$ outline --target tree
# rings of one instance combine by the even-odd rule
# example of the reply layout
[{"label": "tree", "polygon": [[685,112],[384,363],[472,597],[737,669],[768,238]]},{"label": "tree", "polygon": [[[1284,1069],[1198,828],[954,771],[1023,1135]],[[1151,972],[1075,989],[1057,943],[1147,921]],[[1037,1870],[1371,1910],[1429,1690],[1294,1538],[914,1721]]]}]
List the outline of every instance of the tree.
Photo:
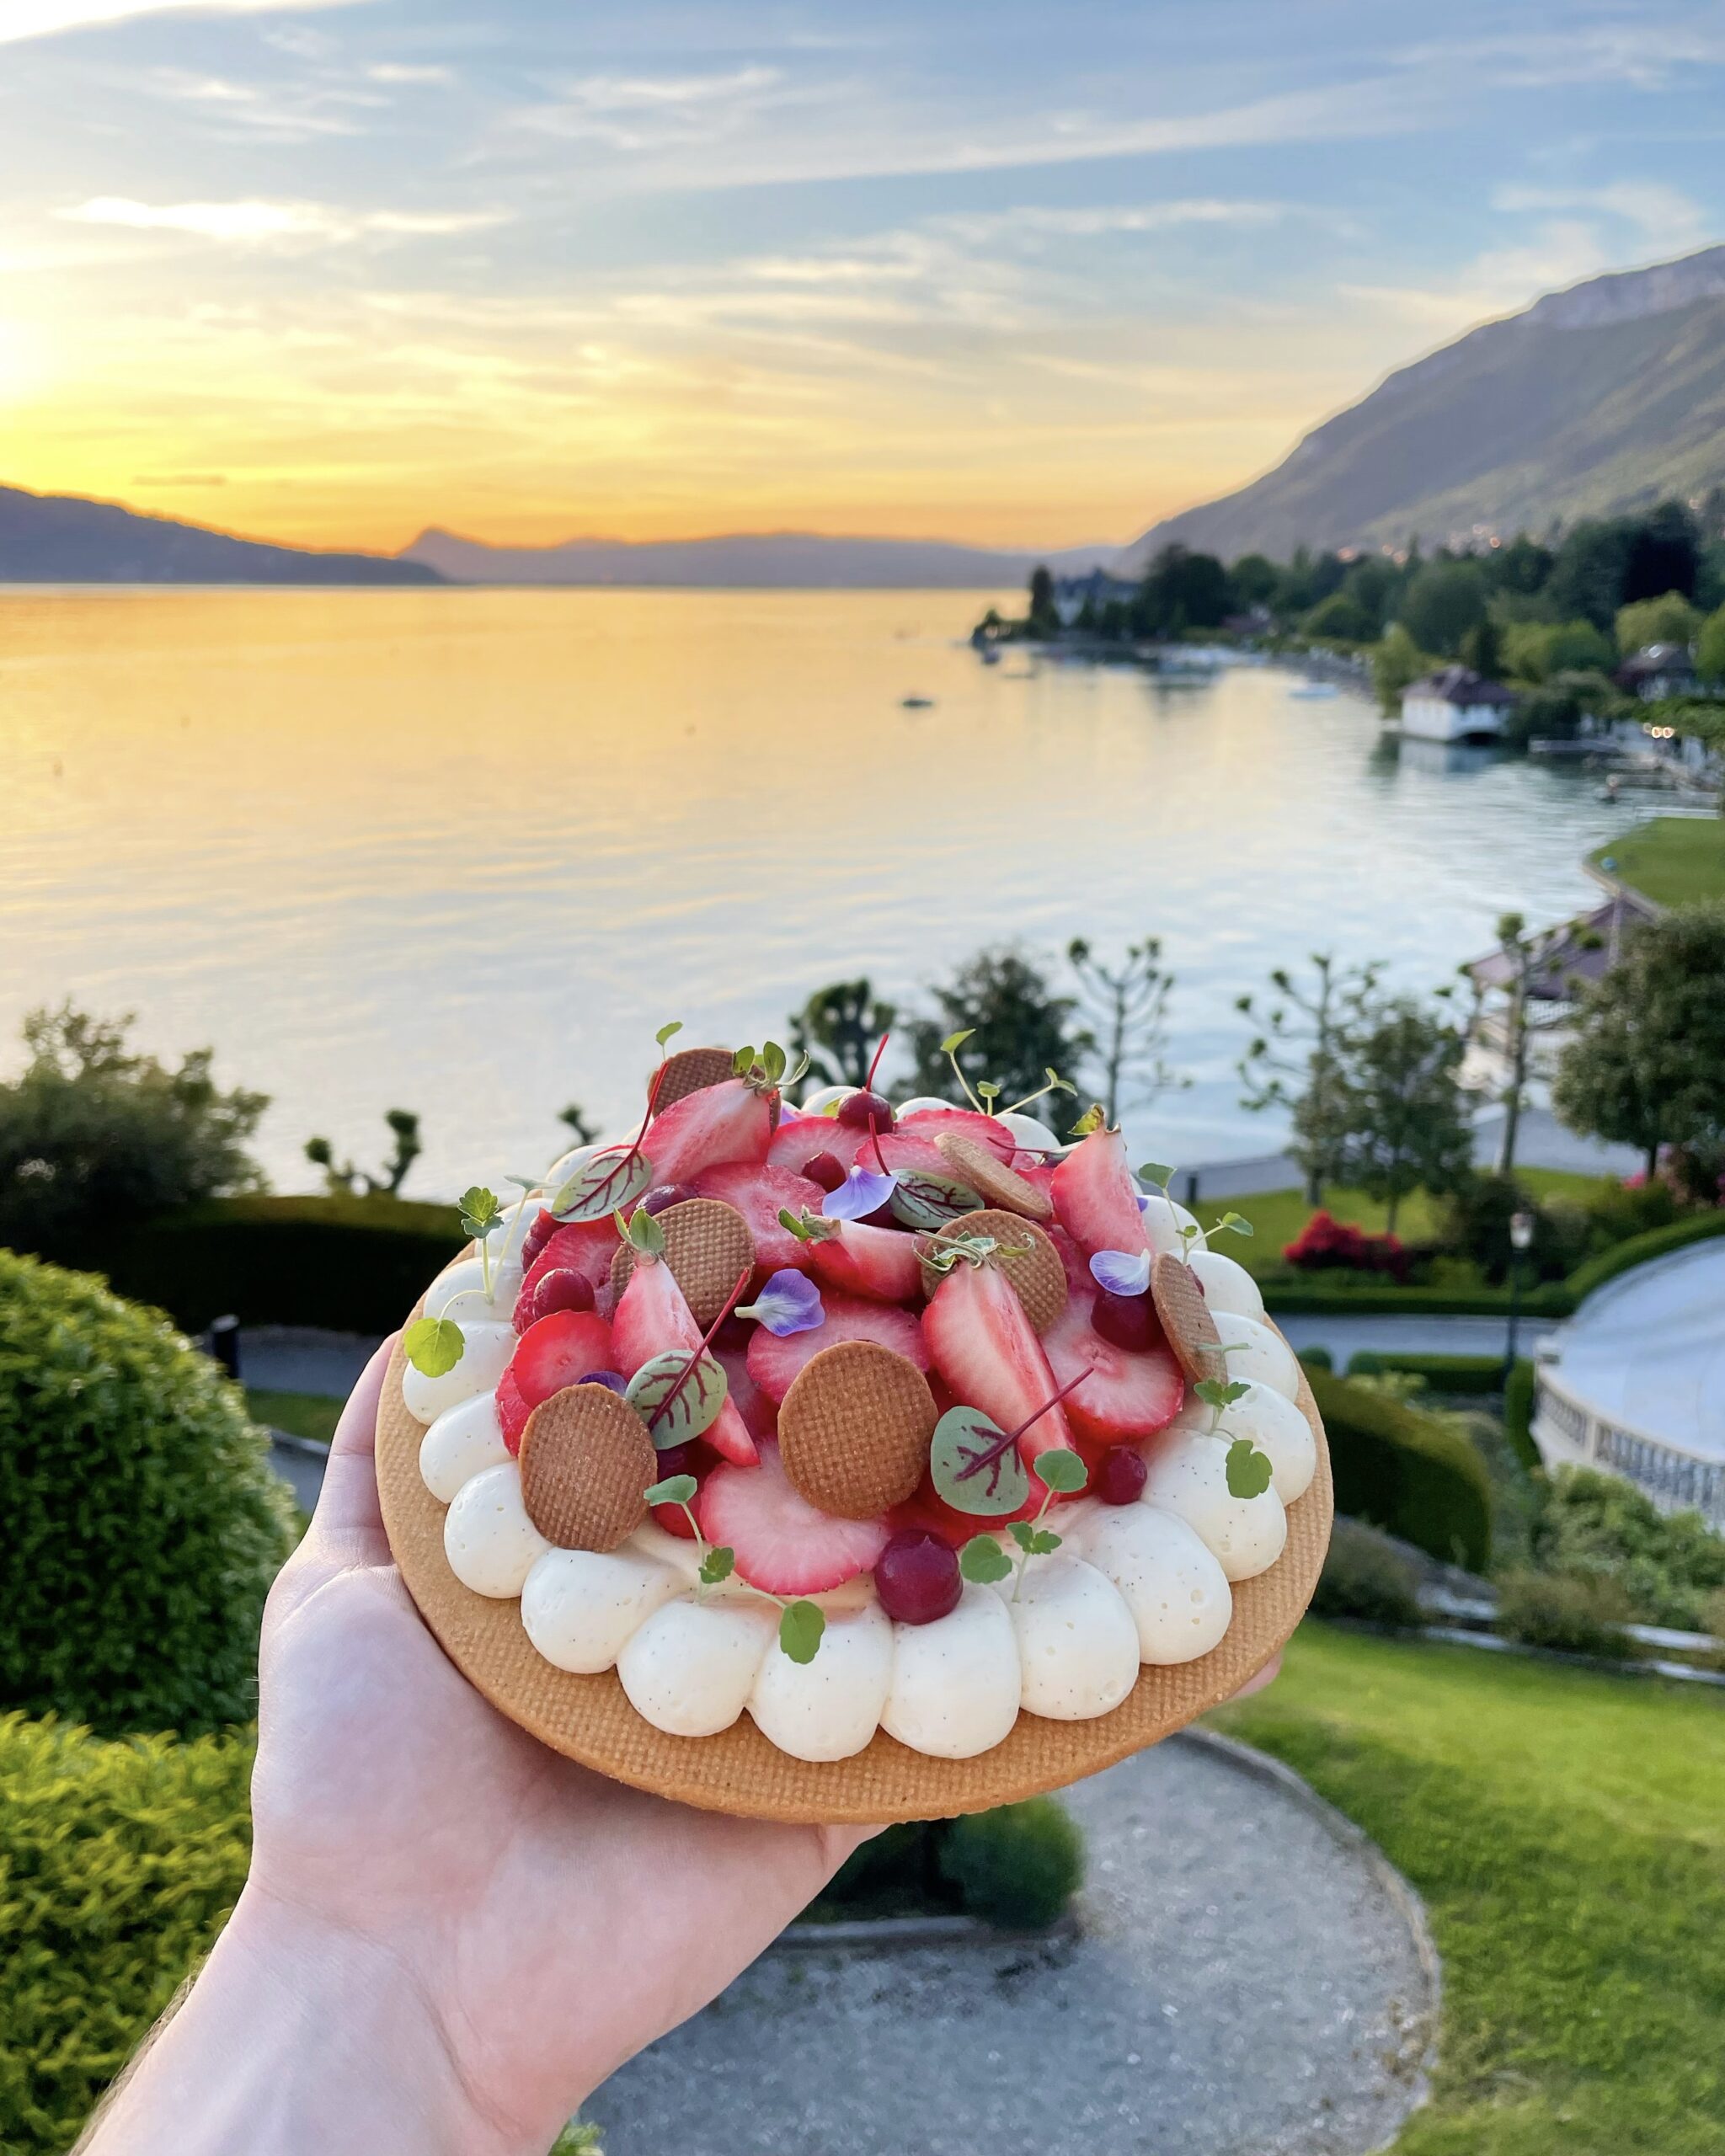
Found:
[{"label": "tree", "polygon": [[1560,1058],[1551,1093],[1556,1112],[1573,1129],[1639,1149],[1652,1175],[1663,1145],[1705,1150],[1725,1139],[1725,901],[1679,908],[1626,935],[1618,963],[1582,993],[1573,1038]]},{"label": "tree", "polygon": [[1436,560],[1423,566],[1412,579],[1400,602],[1397,617],[1419,647],[1451,659],[1458,655],[1463,637],[1485,617],[1488,595],[1486,576],[1477,560]]},{"label": "tree", "polygon": [[1519,680],[1543,682],[1561,673],[1576,671],[1605,671],[1616,664],[1616,651],[1611,637],[1585,620],[1561,623],[1528,622],[1510,624],[1503,632],[1503,663],[1509,674]]},{"label": "tree", "polygon": [[1148,937],[1127,947],[1123,962],[1110,969],[1097,960],[1087,939],[1075,937],[1068,946],[1067,957],[1077,974],[1093,1021],[1094,1056],[1102,1071],[1103,1103],[1110,1126],[1119,1122],[1126,1103],[1124,1091],[1131,1087],[1133,1105],[1147,1105],[1166,1090],[1190,1083],[1167,1063],[1167,1007],[1174,978],[1162,969],[1160,938]]},{"label": "tree", "polygon": [[109,1022],[81,1011],[68,1001],[56,1009],[35,1009],[23,1022],[28,1061],[19,1077],[0,1085],[0,1241],[16,1248],[89,1260],[120,1230],[142,1218],[217,1196],[263,1187],[263,1175],[246,1149],[269,1102],[261,1092],[217,1090],[211,1074],[213,1052],[206,1048],[185,1055],[176,1070],[127,1046],[132,1014]]},{"label": "tree", "polygon": [[820,1083],[863,1086],[878,1041],[894,1027],[895,1006],[876,996],[868,977],[831,983],[816,990],[788,1023],[793,1054],[805,1054]]},{"label": "tree", "polygon": [[572,1101],[558,1112],[558,1120],[568,1127],[577,1147],[592,1145],[599,1136],[598,1128],[591,1120],[581,1103]]},{"label": "tree", "polygon": [[1549,578],[1555,558],[1552,552],[1523,532],[1496,553],[1492,565],[1500,590],[1527,596],[1541,592]]},{"label": "tree", "polygon": [[1343,1091],[1348,1129],[1341,1148],[1340,1174],[1387,1207],[1386,1227],[1393,1232],[1401,1200],[1418,1188],[1439,1196],[1457,1191],[1471,1174],[1471,1132],[1459,1073],[1464,1043],[1459,1030],[1409,996],[1384,1003],[1345,1038]]},{"label": "tree", "polygon": [[1387,716],[1398,712],[1402,694],[1411,684],[1434,669],[1437,661],[1417,645],[1406,628],[1398,622],[1391,625],[1373,653],[1373,680],[1381,708]]},{"label": "tree", "polygon": [[[1278,968],[1269,977],[1278,996],[1237,1068],[1246,1090],[1242,1104],[1254,1113],[1274,1107],[1290,1112],[1295,1134],[1292,1150],[1306,1173],[1306,1202],[1315,1208],[1322,1203],[1325,1183],[1337,1179],[1348,1130],[1349,1109],[1344,1082],[1344,1043],[1348,1026],[1360,1024],[1373,1004],[1381,969],[1375,963],[1339,968],[1332,953],[1313,953],[1310,961],[1315,977],[1311,986],[1297,985],[1288,970]],[[1250,995],[1238,998],[1236,1007],[1257,1023],[1254,1000]]]},{"label": "tree", "polygon": [[1218,627],[1230,611],[1232,593],[1226,570],[1217,558],[1171,543],[1157,554],[1146,572],[1140,595],[1139,611],[1144,632],[1152,636],[1177,637],[1192,629]]},{"label": "tree", "polygon": [[1497,626],[1489,615],[1485,616],[1464,634],[1461,644],[1461,656],[1464,664],[1484,679],[1496,680],[1503,670],[1503,641]]},{"label": "tree", "polygon": [[1028,614],[1030,627],[1042,632],[1050,632],[1060,626],[1054,604],[1054,585],[1051,573],[1044,565],[1039,565],[1033,570],[1028,586]]},{"label": "tree", "polygon": [[1530,993],[1537,967],[1539,941],[1526,936],[1525,918],[1518,912],[1502,915],[1497,925],[1498,944],[1509,968],[1505,1020],[1505,1054],[1509,1073],[1500,1102],[1505,1114],[1493,1171],[1508,1179],[1513,1171],[1521,1109],[1526,1086],[1530,1043]]},{"label": "tree", "polygon": [[1626,656],[1656,644],[1675,644],[1688,647],[1695,639],[1701,626],[1701,616],[1687,598],[1674,590],[1657,597],[1634,601],[1620,607],[1615,618],[1618,648]]},{"label": "tree", "polygon": [[1621,603],[1628,604],[1670,593],[1693,598],[1701,568],[1700,531],[1694,514],[1683,501],[1667,500],[1629,526],[1627,551],[1621,593]]},{"label": "tree", "polygon": [[1704,621],[1696,640],[1696,661],[1697,674],[1702,683],[1716,689],[1725,689],[1725,605],[1722,606]]},{"label": "tree", "polygon": [[1071,1025],[1076,1000],[1056,994],[1044,973],[1027,953],[1015,946],[996,946],[980,950],[959,967],[948,983],[932,990],[934,1013],[912,1018],[907,1029],[916,1065],[906,1091],[947,1096],[953,1087],[952,1070],[940,1043],[955,1031],[971,1030],[974,1036],[963,1052],[969,1070],[1000,1085],[1004,1102],[1030,1095],[1043,1088],[1048,1068],[1067,1075],[1095,1046],[1089,1033]]},{"label": "tree", "polygon": [[1623,589],[1631,544],[1631,529],[1625,520],[1582,520],[1562,539],[1546,588],[1546,596],[1561,618],[1586,620],[1600,630],[1610,630],[1625,595]]},{"label": "tree", "polygon": [[1278,566],[1260,552],[1241,557],[1229,572],[1236,600],[1243,608],[1271,604],[1283,574]]},{"label": "tree", "polygon": [[1352,643],[1369,642],[1375,633],[1376,622],[1367,609],[1345,589],[1334,592],[1312,609],[1303,622],[1304,633],[1312,638]]},{"label": "tree", "polygon": [[417,1113],[395,1107],[385,1113],[385,1121],[394,1139],[391,1156],[377,1176],[359,1168],[351,1160],[337,1164],[330,1139],[317,1135],[307,1140],[304,1150],[307,1159],[323,1170],[327,1188],[333,1194],[398,1197],[409,1170],[423,1150]]}]

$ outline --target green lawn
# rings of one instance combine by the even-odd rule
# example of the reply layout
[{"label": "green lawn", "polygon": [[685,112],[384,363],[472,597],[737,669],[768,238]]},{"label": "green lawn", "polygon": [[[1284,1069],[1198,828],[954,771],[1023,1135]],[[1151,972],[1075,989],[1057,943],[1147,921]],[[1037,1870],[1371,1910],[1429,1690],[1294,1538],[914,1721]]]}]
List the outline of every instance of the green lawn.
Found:
[{"label": "green lawn", "polygon": [[254,1420],[296,1436],[327,1443],[333,1437],[343,1402],[321,1396],[248,1387],[246,1390],[247,1405]]},{"label": "green lawn", "polygon": [[1619,881],[1666,907],[1702,900],[1725,899],[1725,818],[1659,817],[1643,823],[1590,855],[1590,862]]},{"label": "green lawn", "polygon": [[1454,1648],[1354,1635],[1308,1623],[1290,1646],[1283,1678],[1265,1694],[1216,1715],[1220,1726],[1284,1759],[1371,1835],[1423,1895],[1444,1965],[1443,2027],[1431,2105],[1412,2118],[1395,2147],[1402,2156],[1720,2156],[1725,2143],[1725,1714],[1717,1695]]},{"label": "green lawn", "polygon": [[[1284,1270],[1283,1249],[1299,1236],[1312,1212],[1300,1191],[1293,1189],[1215,1199],[1204,1197],[1201,1181],[1198,1216],[1207,1227],[1227,1211],[1236,1211],[1252,1224],[1252,1237],[1231,1234],[1215,1237],[1215,1246],[1258,1275]],[[1324,1207],[1337,1220],[1355,1224],[1373,1232],[1382,1232],[1386,1226],[1387,1209],[1357,1190],[1333,1187],[1326,1192]],[[1423,1191],[1404,1199],[1398,1211],[1397,1233],[1404,1242],[1429,1241],[1438,1234],[1442,1207]],[[1599,1178],[1560,1171],[1517,1169],[1518,1178],[1541,1197],[1565,1193],[1583,1199],[1604,1187]],[[1182,1187],[1178,1175],[1171,1187],[1178,1196]]]}]

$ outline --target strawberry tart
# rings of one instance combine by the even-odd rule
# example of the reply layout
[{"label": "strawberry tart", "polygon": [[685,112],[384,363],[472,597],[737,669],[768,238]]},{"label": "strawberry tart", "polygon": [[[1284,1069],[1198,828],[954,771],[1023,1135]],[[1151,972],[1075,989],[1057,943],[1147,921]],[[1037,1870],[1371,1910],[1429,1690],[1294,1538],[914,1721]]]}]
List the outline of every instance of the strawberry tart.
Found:
[{"label": "strawberry tart", "polygon": [[1249,1274],[1202,1228],[1094,1108],[1068,1132],[967,1081],[951,1043],[957,1099],[890,1102],[868,1085],[820,1090],[794,1108],[782,1050],[667,1049],[668,1027],[637,1130],[567,1154],[510,1203],[477,1187],[462,1200],[469,1248],[433,1283],[397,1351],[378,1446],[386,1519],[405,1580],[452,1657],[508,1712],[571,1756],[699,1803],[807,1817],[883,1817],[964,1809],[1072,1779],[1188,1720],[1267,1662],[1294,1625],[1314,1582],[1330,1522],[1327,1464],[1311,1398]]}]

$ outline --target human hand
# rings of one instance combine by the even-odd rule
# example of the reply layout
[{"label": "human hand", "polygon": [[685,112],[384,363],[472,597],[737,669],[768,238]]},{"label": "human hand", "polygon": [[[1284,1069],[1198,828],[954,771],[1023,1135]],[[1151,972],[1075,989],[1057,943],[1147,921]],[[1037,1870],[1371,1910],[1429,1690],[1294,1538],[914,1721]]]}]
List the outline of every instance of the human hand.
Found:
[{"label": "human hand", "polygon": [[254,1784],[254,1854],[248,1897],[368,1949],[383,1951],[422,2002],[461,2088],[502,2147],[542,2150],[577,2104],[624,2060],[702,2005],[762,1950],[865,1836],[853,1830],[781,1826],[691,1811],[604,1779],[551,1752],[494,1710],[449,1662],[421,1620],[391,1560],[379,1508],[372,1448],[386,1356],[379,1351],[343,1412],[312,1528],[272,1591],[263,1632],[259,1759]]}]

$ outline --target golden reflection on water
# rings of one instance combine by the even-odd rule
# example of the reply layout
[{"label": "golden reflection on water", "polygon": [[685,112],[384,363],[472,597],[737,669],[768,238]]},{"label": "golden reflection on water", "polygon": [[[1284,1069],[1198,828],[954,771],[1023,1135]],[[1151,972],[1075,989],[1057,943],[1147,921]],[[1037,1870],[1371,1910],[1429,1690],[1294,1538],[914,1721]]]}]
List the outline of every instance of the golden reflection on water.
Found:
[{"label": "golden reflection on water", "polygon": [[137,1008],[145,1039],[165,1051],[214,1040],[226,1072],[275,1095],[265,1151],[280,1183],[310,1181],[298,1148],[312,1129],[370,1150],[382,1108],[400,1102],[426,1117],[425,1190],[536,1161],[556,1143],[555,1112],[571,1097],[611,1118],[631,1105],[654,1027],[676,1015],[693,1038],[761,1038],[820,980],[862,970],[901,997],[983,941],[1017,936],[1049,949],[1081,931],[1103,944],[1158,931],[1181,978],[1175,1056],[1200,1079],[1143,1126],[1165,1158],[1268,1150],[1274,1134],[1236,1109],[1235,994],[1315,947],[1387,955],[1421,986],[1447,978],[1510,905],[1541,919],[1586,897],[1578,855],[1622,821],[1583,787],[1522,766],[1386,756],[1362,702],[1290,703],[1279,673],[1233,671],[1207,689],[1156,690],[1136,670],[980,664],[962,640],[987,596],[951,593],[13,591],[0,592],[0,1027],[8,1045],[24,1008],[69,992],[101,1010]]}]

